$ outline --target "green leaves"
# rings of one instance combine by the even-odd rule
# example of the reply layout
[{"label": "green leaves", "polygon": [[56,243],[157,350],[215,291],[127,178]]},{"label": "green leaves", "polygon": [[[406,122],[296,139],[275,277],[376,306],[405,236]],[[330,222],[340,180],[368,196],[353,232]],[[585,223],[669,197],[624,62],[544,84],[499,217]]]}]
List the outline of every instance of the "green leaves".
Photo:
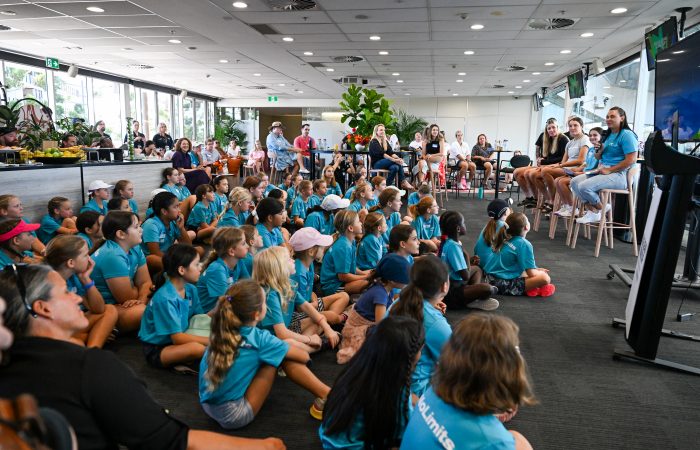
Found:
[{"label": "green leaves", "polygon": [[364,136],[368,136],[372,134],[375,126],[379,124],[384,124],[389,135],[393,130],[394,117],[390,109],[390,102],[384,96],[375,90],[351,85],[348,88],[346,93],[342,94],[342,100],[339,105],[343,113],[341,121],[350,127],[356,129],[355,133]]},{"label": "green leaves", "polygon": [[423,132],[424,128],[429,124],[426,121],[416,116],[407,113],[401,110],[395,110],[394,113],[396,118],[395,125],[395,133],[403,145],[408,145],[413,139],[416,132]]}]

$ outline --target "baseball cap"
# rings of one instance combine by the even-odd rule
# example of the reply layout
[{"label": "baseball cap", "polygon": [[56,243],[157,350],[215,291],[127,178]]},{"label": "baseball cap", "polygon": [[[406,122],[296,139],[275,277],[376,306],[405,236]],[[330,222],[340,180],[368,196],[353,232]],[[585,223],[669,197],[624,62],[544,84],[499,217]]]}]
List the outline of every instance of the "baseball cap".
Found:
[{"label": "baseball cap", "polygon": [[167,192],[167,190],[160,188],[158,188],[151,191],[150,196],[152,198],[156,196],[158,194],[162,192]]},{"label": "baseball cap", "polygon": [[14,228],[7,232],[0,235],[0,242],[4,242],[9,240],[16,236],[24,232],[31,232],[35,231],[40,228],[40,224],[29,224],[21,220]]},{"label": "baseball cap", "polygon": [[115,186],[113,185],[108,184],[101,180],[94,180],[89,184],[88,191],[92,191],[105,188],[107,189],[112,188]]},{"label": "baseball cap", "polygon": [[295,232],[290,239],[289,243],[290,243],[294,251],[302,251],[307,250],[315,246],[320,246],[327,247],[333,244],[333,239],[331,236],[322,234],[317,230],[311,227],[304,227]]},{"label": "baseball cap", "polygon": [[405,196],[406,195],[406,191],[397,187],[393,185],[390,185],[385,188],[386,189],[390,189],[398,191],[401,197]]},{"label": "baseball cap", "polygon": [[407,259],[399,255],[391,253],[384,256],[379,262],[376,268],[375,273],[376,276],[386,280],[402,284],[408,284],[410,280],[409,276],[410,268],[410,264]]},{"label": "baseball cap", "polygon": [[334,194],[328,194],[323,200],[321,204],[322,209],[328,211],[332,211],[338,209],[344,209],[348,207],[350,203],[349,199],[344,199]]},{"label": "baseball cap", "polygon": [[487,209],[487,213],[489,217],[496,219],[500,218],[506,211],[512,203],[512,199],[507,199],[511,201],[509,202],[503,199],[495,199],[488,204]]}]

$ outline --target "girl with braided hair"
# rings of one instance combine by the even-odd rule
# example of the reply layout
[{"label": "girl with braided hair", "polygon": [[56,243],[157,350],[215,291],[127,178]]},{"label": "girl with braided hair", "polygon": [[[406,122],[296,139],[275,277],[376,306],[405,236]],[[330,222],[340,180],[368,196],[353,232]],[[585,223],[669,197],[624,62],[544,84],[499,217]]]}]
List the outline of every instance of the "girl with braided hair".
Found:
[{"label": "girl with braided hair", "polygon": [[212,314],[210,344],[201,360],[199,376],[199,399],[204,411],[225,429],[236,429],[250,424],[261,408],[270,392],[277,373],[277,367],[281,366],[288,378],[317,397],[311,408],[312,415],[320,419],[323,412],[323,405],[330,389],[317,378],[306,365],[310,358],[308,353],[279,339],[267,331],[256,326],[265,316],[267,311],[264,291],[260,284],[252,280],[241,280],[234,284],[220,297]]}]

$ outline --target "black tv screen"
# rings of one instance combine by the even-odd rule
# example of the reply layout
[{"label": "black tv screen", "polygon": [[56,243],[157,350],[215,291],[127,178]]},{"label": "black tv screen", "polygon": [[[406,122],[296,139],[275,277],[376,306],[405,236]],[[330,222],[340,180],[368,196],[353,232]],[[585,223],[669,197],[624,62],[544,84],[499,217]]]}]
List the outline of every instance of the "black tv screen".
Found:
[{"label": "black tv screen", "polygon": [[673,133],[674,113],[678,112],[678,142],[700,142],[700,69],[698,61],[700,61],[700,33],[695,33],[672,47],[658,54],[657,59],[655,94],[655,116],[654,120],[655,128],[662,131],[664,140],[672,140]]},{"label": "black tv screen", "polygon": [[569,96],[572,99],[580,98],[585,96],[585,83],[583,73],[584,72],[580,70],[572,74],[567,77],[567,82],[568,86]]},{"label": "black tv screen", "polygon": [[533,107],[535,111],[539,111],[543,106],[543,99],[538,93],[534,93],[532,98],[533,106]]},{"label": "black tv screen", "polygon": [[678,42],[678,28],[676,16],[674,16],[652,30],[645,35],[645,43],[648,69],[653,71],[656,67],[656,63],[659,53],[667,49]]}]

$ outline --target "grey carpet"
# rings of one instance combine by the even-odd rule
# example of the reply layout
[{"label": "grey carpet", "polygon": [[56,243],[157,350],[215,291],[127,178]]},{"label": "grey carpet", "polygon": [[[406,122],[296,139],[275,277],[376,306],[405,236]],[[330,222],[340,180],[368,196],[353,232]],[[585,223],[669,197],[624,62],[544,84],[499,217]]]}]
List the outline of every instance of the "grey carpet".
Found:
[{"label": "grey carpet", "polygon": [[[523,433],[537,449],[696,449],[700,439],[700,378],[630,362],[612,361],[613,348],[626,348],[622,330],[610,327],[611,317],[623,317],[628,289],[618,279],[607,280],[608,264],[617,263],[632,267],[634,263],[630,246],[616,241],[614,250],[602,248],[600,258],[593,258],[594,242],[580,238],[574,251],[564,245],[564,228],[561,224],[556,239],[550,241],[547,236],[548,222],[543,221],[541,230],[527,235],[534,246],[537,264],[550,270],[558,291],[550,298],[502,298],[498,313],[513,318],[521,328],[521,350],[528,363],[539,405],[522,409],[508,426]],[[230,434],[251,437],[276,436],[282,438],[289,449],[320,448],[317,432],[318,424],[307,412],[313,397],[284,378],[278,378],[267,402],[252,425]],[[219,426],[204,414],[197,402],[197,378],[154,369],[147,366],[135,338],[126,337],[110,347],[145,380],[155,399],[192,427],[220,431]],[[465,215],[468,233],[464,240],[465,248],[471,250],[477,234],[486,222],[486,200],[455,198],[451,195],[446,207],[458,210]],[[700,367],[700,344],[663,337],[658,357]],[[700,335],[700,326],[694,321],[680,323],[673,320],[684,290],[675,290],[669,304],[666,328]],[[339,371],[332,352],[314,356],[312,369],[326,383],[331,384]],[[690,290],[687,294],[684,312],[700,311],[698,292]],[[464,312],[448,312],[448,320],[454,324],[464,316]]]}]

